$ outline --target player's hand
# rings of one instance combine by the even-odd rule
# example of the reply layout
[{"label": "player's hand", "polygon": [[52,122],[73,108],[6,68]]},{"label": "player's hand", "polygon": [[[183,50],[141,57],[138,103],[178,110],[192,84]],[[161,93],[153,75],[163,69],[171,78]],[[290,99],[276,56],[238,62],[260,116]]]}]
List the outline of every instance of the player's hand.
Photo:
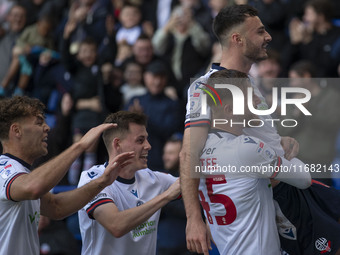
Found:
[{"label": "player's hand", "polygon": [[105,123],[91,129],[84,135],[78,143],[78,146],[79,144],[84,152],[87,149],[96,142],[102,133],[103,132],[108,129],[113,128],[117,126],[117,124],[111,123]]},{"label": "player's hand", "polygon": [[111,160],[109,162],[102,176],[104,180],[104,185],[107,186],[113,183],[119,175],[124,167],[125,167],[131,163],[130,159],[132,159],[135,155],[136,154],[133,151],[129,152],[121,153]]},{"label": "player's hand", "polygon": [[286,136],[287,137],[281,137],[281,144],[284,150],[284,155],[287,160],[290,160],[298,155],[299,149],[299,144],[294,138]]},{"label": "player's hand", "polygon": [[166,192],[167,192],[167,195],[170,201],[171,201],[179,197],[180,193],[180,184],[179,177],[168,189]]},{"label": "player's hand", "polygon": [[206,224],[201,219],[196,221],[190,220],[187,221],[186,232],[187,249],[192,252],[202,253],[205,255],[209,255],[209,251],[208,249],[212,250],[211,246],[209,234],[207,230]]}]

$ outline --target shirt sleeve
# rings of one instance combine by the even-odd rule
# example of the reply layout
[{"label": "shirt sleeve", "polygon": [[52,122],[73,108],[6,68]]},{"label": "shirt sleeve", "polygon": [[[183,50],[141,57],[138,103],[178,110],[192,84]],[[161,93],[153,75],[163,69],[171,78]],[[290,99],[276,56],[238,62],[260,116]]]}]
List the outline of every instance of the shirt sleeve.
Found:
[{"label": "shirt sleeve", "polygon": [[[114,199],[110,194],[107,187],[106,187],[99,193],[88,203],[84,206],[84,209],[90,219],[94,219],[93,217],[93,213],[96,208],[104,204],[109,203],[114,203]],[[101,173],[94,170],[88,170],[90,171],[83,172],[80,178],[79,185],[78,183],[78,188],[88,183],[94,179],[98,178],[101,174]]]},{"label": "shirt sleeve", "polygon": [[207,97],[203,90],[206,90],[204,84],[204,78],[202,78],[197,80],[192,83],[188,90],[188,95],[186,109],[185,128],[196,126],[206,126],[210,127],[210,123],[211,115],[210,109],[208,105],[204,103],[203,97]]},{"label": "shirt sleeve", "polygon": [[158,179],[160,183],[164,189],[164,191],[168,189],[178,178],[179,177],[174,177],[173,175],[166,173],[155,171],[154,172],[154,173]]},{"label": "shirt sleeve", "polygon": [[243,140],[238,149],[238,153],[240,158],[241,158],[241,162],[245,162],[244,166],[248,167],[247,170],[252,174],[260,178],[273,178],[291,185],[296,187],[302,189],[308,188],[311,184],[311,177],[308,169],[304,167],[304,163],[298,159],[294,158],[290,161],[282,157],[278,156],[272,148],[262,141],[254,137],[243,137]]},{"label": "shirt sleeve", "polygon": [[16,202],[16,201],[11,198],[11,186],[17,177],[18,177],[24,174],[28,174],[25,171],[18,169],[9,162],[6,162],[8,163],[0,167],[0,178],[1,190],[0,199],[4,200],[8,200]]}]

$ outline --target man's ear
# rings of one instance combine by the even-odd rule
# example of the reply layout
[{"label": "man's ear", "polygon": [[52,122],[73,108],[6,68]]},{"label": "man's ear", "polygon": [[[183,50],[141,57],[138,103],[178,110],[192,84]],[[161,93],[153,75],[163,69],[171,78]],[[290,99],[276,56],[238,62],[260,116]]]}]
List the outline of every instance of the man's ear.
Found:
[{"label": "man's ear", "polygon": [[10,137],[12,135],[16,137],[16,138],[20,138],[22,134],[22,130],[20,124],[17,122],[13,123],[10,127],[9,133]]},{"label": "man's ear", "polygon": [[225,104],[225,106],[223,108],[224,114],[228,116],[232,116],[233,112],[233,108],[232,104]]},{"label": "man's ear", "polygon": [[116,137],[117,138],[114,138],[112,142],[112,146],[115,151],[120,151],[118,150],[122,147],[120,146],[121,140],[120,139]]},{"label": "man's ear", "polygon": [[244,42],[243,41],[241,34],[237,33],[233,33],[231,37],[232,38],[232,42],[236,44],[240,45]]}]

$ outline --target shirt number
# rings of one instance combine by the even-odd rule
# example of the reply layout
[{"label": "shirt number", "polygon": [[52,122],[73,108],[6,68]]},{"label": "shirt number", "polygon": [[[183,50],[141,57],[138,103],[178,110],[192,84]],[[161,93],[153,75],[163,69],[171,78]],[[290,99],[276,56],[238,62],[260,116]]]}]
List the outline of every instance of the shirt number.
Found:
[{"label": "shirt number", "polygon": [[[236,219],[237,213],[235,205],[231,199],[231,198],[226,195],[222,194],[213,194],[213,185],[222,184],[226,184],[227,182],[224,175],[220,175],[222,176],[215,176],[212,178],[206,178],[206,184],[208,196],[210,200],[211,203],[218,203],[223,205],[226,211],[226,214],[222,216],[215,216],[216,221],[218,225],[228,225],[230,224]],[[199,195],[201,200],[201,204],[206,213],[207,217],[208,220],[210,224],[213,224],[212,216],[210,214],[210,208],[209,204],[206,200],[202,191],[199,191]]]}]

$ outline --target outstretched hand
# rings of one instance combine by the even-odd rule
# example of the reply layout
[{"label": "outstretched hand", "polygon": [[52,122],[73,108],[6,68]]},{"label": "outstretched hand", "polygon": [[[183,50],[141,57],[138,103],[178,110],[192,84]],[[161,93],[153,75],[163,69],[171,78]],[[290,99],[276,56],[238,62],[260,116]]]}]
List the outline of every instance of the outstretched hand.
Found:
[{"label": "outstretched hand", "polygon": [[130,159],[132,159],[135,155],[136,154],[132,151],[128,152],[122,153],[116,156],[113,160],[109,162],[102,176],[106,179],[105,180],[106,186],[107,186],[113,183],[119,175],[124,167],[130,164],[131,163]]}]

